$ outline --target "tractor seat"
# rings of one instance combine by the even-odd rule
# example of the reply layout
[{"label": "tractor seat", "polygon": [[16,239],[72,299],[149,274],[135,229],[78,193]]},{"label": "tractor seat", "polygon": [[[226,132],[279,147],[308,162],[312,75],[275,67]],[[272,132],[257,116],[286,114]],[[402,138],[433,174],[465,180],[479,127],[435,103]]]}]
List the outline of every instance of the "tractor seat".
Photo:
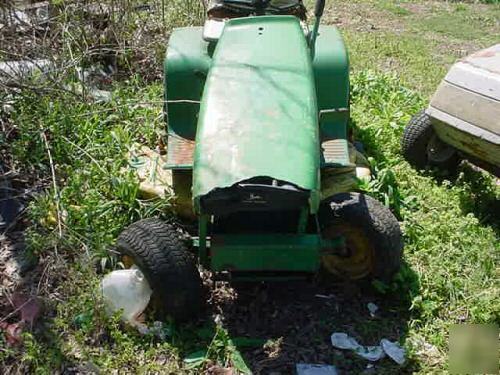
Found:
[{"label": "tractor seat", "polygon": [[[226,20],[234,18],[247,17],[256,13],[258,9],[258,1],[254,0],[211,0],[209,4],[207,12],[208,16],[203,29],[203,39],[208,42],[214,42],[218,41],[223,31]],[[264,6],[263,11],[264,14],[291,15],[296,16],[305,22],[306,16],[306,10],[302,3],[302,0],[271,0],[269,1],[263,1]]]},{"label": "tractor seat", "polygon": [[306,18],[306,10],[301,0],[210,0],[207,12],[209,18],[220,18],[218,19],[245,17],[255,14],[294,15],[303,20]]}]

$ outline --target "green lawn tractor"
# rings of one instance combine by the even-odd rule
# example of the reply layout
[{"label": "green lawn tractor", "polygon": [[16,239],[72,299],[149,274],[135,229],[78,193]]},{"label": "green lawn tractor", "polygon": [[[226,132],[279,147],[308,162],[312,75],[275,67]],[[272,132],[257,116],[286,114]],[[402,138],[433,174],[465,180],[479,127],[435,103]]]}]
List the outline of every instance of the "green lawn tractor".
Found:
[{"label": "green lawn tractor", "polygon": [[348,280],[372,278],[388,281],[399,269],[402,253],[402,238],[398,222],[389,209],[370,197],[354,191],[357,187],[343,184],[341,174],[355,171],[356,163],[349,140],[349,68],[347,51],[339,31],[333,26],[319,26],[326,1],[317,0],[314,25],[309,27],[305,20],[305,10],[301,1],[218,0],[212,3],[205,26],[175,29],[170,38],[165,63],[165,112],[168,123],[167,153],[164,168],[171,172],[173,188],[181,217],[191,215],[197,229],[188,242],[185,234],[174,225],[155,219],[145,219],[130,225],[118,238],[117,247],[127,265],[134,264],[142,270],[163,309],[175,319],[189,319],[197,314],[202,304],[202,284],[199,267],[210,270],[214,278],[238,281],[262,281],[285,280],[310,277],[323,270]]}]

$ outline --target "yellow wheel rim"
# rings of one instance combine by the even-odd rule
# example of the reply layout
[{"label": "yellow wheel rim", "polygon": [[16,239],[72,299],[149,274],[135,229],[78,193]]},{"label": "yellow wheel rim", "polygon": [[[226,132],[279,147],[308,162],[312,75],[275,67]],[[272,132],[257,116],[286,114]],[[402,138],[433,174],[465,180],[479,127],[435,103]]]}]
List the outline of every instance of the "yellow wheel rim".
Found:
[{"label": "yellow wheel rim", "polygon": [[133,258],[127,255],[123,255],[121,258],[123,264],[126,269],[128,269],[132,267],[135,264]]},{"label": "yellow wheel rim", "polygon": [[332,238],[340,235],[344,237],[347,248],[350,256],[342,257],[335,255],[326,255],[322,257],[322,265],[327,271],[338,276],[349,279],[354,280],[363,278],[369,275],[373,269],[373,260],[374,252],[373,247],[368,238],[362,229],[346,224],[340,224],[331,226],[324,231],[323,236],[327,238]]}]

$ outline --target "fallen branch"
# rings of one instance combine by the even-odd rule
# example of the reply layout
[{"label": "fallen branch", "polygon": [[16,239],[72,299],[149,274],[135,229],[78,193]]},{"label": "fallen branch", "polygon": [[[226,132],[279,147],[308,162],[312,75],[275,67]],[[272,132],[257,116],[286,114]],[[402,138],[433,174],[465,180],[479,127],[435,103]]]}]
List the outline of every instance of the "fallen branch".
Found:
[{"label": "fallen branch", "polygon": [[[51,170],[53,186],[54,190],[54,198],[56,206],[57,218],[58,224],[59,238],[62,238],[63,233],[62,232],[62,227],[61,223],[62,221],[62,217],[60,207],[60,201],[59,190],[57,184],[54,164],[48,141],[43,128],[41,130],[41,136],[44,142],[47,152],[49,160]],[[56,257],[58,252],[55,245]]]}]

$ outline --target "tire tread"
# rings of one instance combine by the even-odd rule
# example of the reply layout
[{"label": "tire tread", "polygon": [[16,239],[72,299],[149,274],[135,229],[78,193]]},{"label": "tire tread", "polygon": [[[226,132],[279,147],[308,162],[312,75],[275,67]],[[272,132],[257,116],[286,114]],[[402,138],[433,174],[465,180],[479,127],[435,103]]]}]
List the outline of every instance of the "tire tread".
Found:
[{"label": "tire tread", "polygon": [[405,128],[403,134],[401,141],[401,147],[404,158],[415,168],[422,169],[428,166],[427,147],[434,132],[429,116],[422,110],[411,118],[411,119]]},{"label": "tire tread", "polygon": [[187,250],[174,225],[166,223],[156,218],[150,218],[133,223],[120,234],[117,241],[117,247],[122,255],[127,255],[131,257],[144,274],[163,310],[177,320],[185,320],[194,317],[200,309],[201,302],[202,284],[199,273],[192,255]]},{"label": "tire tread", "polygon": [[397,220],[390,210],[375,199],[367,195],[359,193],[341,193],[333,196],[323,203],[320,209],[320,219],[324,226],[322,227],[343,221],[351,225],[361,227],[375,247],[373,270],[371,277],[386,282],[391,280],[393,275],[400,269],[403,250],[403,241],[400,227]]}]

